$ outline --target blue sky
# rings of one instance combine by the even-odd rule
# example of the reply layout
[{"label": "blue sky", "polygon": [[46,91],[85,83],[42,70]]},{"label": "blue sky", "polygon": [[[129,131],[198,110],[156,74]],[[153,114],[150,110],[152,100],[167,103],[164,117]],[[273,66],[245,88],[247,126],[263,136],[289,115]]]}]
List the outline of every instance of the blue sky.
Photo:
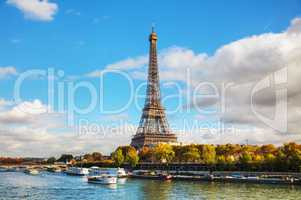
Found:
[{"label": "blue sky", "polygon": [[[145,0],[133,1],[76,1],[70,0],[58,1],[52,0],[44,1],[42,6],[38,0],[1,0],[0,5],[0,56],[0,68],[6,69],[0,80],[0,98],[4,103],[3,112],[9,112],[21,102],[14,102],[14,85],[22,73],[32,69],[46,70],[53,67],[56,73],[60,70],[64,71],[64,77],[55,80],[55,103],[52,109],[57,113],[59,104],[57,84],[64,83],[66,87],[68,82],[78,83],[82,81],[86,81],[94,85],[100,96],[99,79],[92,74],[105,69],[119,69],[133,77],[135,89],[145,80],[140,75],[146,73],[148,48],[148,38],[153,22],[159,38],[158,43],[158,49],[161,56],[159,60],[162,73],[162,84],[169,82],[177,83],[181,88],[181,95],[191,89],[181,77],[177,78],[183,69],[197,69],[193,76],[193,82],[209,79],[216,83],[231,81],[240,86],[242,81],[230,79],[224,68],[228,68],[242,78],[250,82],[255,81],[248,78],[259,72],[263,77],[266,72],[273,73],[277,68],[260,71],[243,69],[243,65],[226,64],[222,66],[226,61],[218,61],[215,69],[208,70],[205,66],[213,60],[219,60],[218,52],[222,52],[233,46],[240,45],[239,52],[235,50],[230,58],[234,60],[255,46],[246,46],[243,40],[250,43],[257,38],[260,42],[262,37],[271,38],[270,42],[279,37],[272,46],[280,45],[283,37],[290,27],[299,27],[299,20],[301,13],[301,1],[297,0],[278,1],[266,0],[240,1],[236,0],[230,1],[223,0],[215,1],[149,1]],[[115,108],[124,105],[129,96],[129,92],[126,80],[120,76],[112,75],[106,79],[104,89],[104,109]],[[92,123],[103,124],[110,124],[117,120],[124,120],[135,127],[138,123],[140,118],[140,111],[132,102],[129,108],[120,113],[107,115],[96,109],[84,115],[76,114],[76,120],[87,119]],[[33,103],[37,98],[39,106],[48,106],[47,91],[47,80],[42,77],[32,77],[24,82],[22,86],[22,102]],[[170,123],[180,130],[183,130],[183,118],[191,121],[212,122],[210,128],[217,128],[218,119],[225,119],[219,115],[201,114],[193,107],[189,112],[176,112],[168,116]],[[106,139],[105,143],[90,144],[87,138],[80,149],[69,150],[76,153],[95,150],[99,147],[101,151],[110,152],[118,145],[129,141],[129,135],[123,140],[114,143],[114,139]],[[28,149],[12,139],[11,143],[6,145],[2,150],[4,155],[20,155],[20,152],[25,152],[29,155],[35,155],[32,150]],[[44,131],[51,136],[76,134],[73,128],[77,126],[77,122],[71,127],[47,127]],[[83,108],[88,105],[91,99],[86,89],[79,89],[75,96],[75,103]],[[246,131],[246,126],[249,131],[259,130],[269,132],[260,125],[251,121],[244,123],[233,122],[239,130]],[[253,54],[261,49],[246,54],[242,59],[249,59],[260,60],[264,63],[269,60],[268,55],[263,56],[271,46],[261,48],[265,51],[259,55]],[[246,136],[240,141],[232,142],[243,142],[248,137],[255,143],[280,143],[285,140],[281,137],[276,141],[266,140],[260,137]],[[185,137],[185,142],[192,142],[198,137],[200,142],[217,142],[221,140],[210,140],[212,137],[205,134],[204,136]],[[34,128],[33,124],[19,123],[5,124],[10,131],[12,127]],[[162,95],[175,94],[176,88],[172,86],[162,87]],[[165,104],[167,110],[171,110],[177,106],[176,100],[168,100]],[[190,102],[183,94],[180,107],[189,106]],[[217,111],[218,109],[210,104],[202,109]],[[294,130],[288,132],[298,133],[299,127],[292,126]],[[71,102],[64,102],[64,113]],[[39,146],[43,141],[34,141],[33,145]],[[287,140],[298,140],[298,138],[288,137]],[[143,105],[144,100],[140,98],[139,103]],[[68,92],[65,87],[65,97]],[[100,103],[98,98],[97,103],[98,108]],[[140,91],[143,95],[145,88]],[[50,152],[58,155],[57,151]],[[67,149],[69,144],[65,144]]]}]

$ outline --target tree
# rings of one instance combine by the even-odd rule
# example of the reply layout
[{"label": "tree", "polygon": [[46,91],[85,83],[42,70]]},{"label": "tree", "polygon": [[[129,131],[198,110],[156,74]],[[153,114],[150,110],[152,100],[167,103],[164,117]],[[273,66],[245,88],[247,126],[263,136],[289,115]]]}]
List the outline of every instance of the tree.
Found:
[{"label": "tree", "polygon": [[154,153],[157,160],[161,162],[167,162],[167,163],[171,161],[174,157],[175,156],[175,152],[173,150],[172,146],[168,144],[161,143],[157,145],[156,145],[154,149]]},{"label": "tree", "polygon": [[218,164],[226,164],[226,160],[224,155],[218,155],[217,157],[216,155],[216,160]]},{"label": "tree", "polygon": [[117,166],[121,166],[124,162],[124,157],[122,151],[123,150],[119,148],[112,154],[112,158]]},{"label": "tree", "polygon": [[132,166],[130,167],[135,167],[138,163],[139,161],[139,157],[135,148],[131,147],[133,148],[129,148],[126,156],[126,161]]},{"label": "tree", "polygon": [[239,160],[241,164],[247,164],[251,162],[252,161],[252,157],[250,153],[248,151],[244,151],[240,156]]},{"label": "tree", "polygon": [[90,154],[86,154],[85,153],[84,158],[87,162],[93,162],[94,160],[92,155]]},{"label": "tree", "polygon": [[186,149],[185,147],[187,146],[172,146],[173,148],[174,153],[175,151],[175,155],[173,161],[176,162],[180,162],[184,161],[183,153],[187,150]]},{"label": "tree", "polygon": [[153,156],[153,152],[152,149],[146,146],[144,146],[139,152],[139,159],[142,161],[151,161]]},{"label": "tree", "polygon": [[49,158],[48,158],[46,162],[48,163],[46,164],[54,164],[56,162],[56,158],[55,157],[51,157]]},{"label": "tree", "polygon": [[301,165],[301,145],[299,145],[295,143],[287,143],[289,144],[285,144],[281,147],[280,147],[277,158],[279,159],[282,165],[283,166],[287,169],[293,170],[295,171],[299,170],[299,166]]},{"label": "tree", "polygon": [[61,162],[65,162],[66,163],[72,160],[73,159],[73,155],[69,154],[65,154],[61,155],[61,157],[56,161]]},{"label": "tree", "polygon": [[259,152],[256,152],[263,155],[270,154],[274,154],[277,150],[277,148],[272,144],[266,144],[268,145],[263,145],[260,147],[258,149]]},{"label": "tree", "polygon": [[183,156],[186,162],[192,162],[199,161],[200,159],[200,155],[199,151],[196,147],[192,146],[188,146],[183,154]]},{"label": "tree", "polygon": [[214,145],[210,145],[206,144],[201,146],[201,158],[203,162],[203,163],[207,164],[211,164],[215,163],[216,154],[215,147]]},{"label": "tree", "polygon": [[92,155],[93,160],[96,161],[101,161],[102,159],[102,154],[98,152],[93,152]]}]

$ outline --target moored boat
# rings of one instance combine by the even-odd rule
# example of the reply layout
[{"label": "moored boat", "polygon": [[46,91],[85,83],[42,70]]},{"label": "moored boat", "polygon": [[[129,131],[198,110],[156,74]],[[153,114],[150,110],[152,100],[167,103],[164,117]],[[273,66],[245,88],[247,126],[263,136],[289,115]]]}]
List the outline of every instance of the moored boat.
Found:
[{"label": "moored boat", "polygon": [[152,172],[141,170],[136,170],[135,172],[134,170],[130,177],[133,178],[149,179],[160,180],[170,180],[174,177],[172,175],[165,173],[160,173]]},{"label": "moored boat", "polygon": [[66,172],[67,175],[76,176],[85,176],[89,174],[89,170],[87,168],[71,167],[67,169]]},{"label": "moored boat", "polygon": [[32,175],[38,175],[39,173],[40,172],[36,169],[26,169],[25,168],[24,173]]},{"label": "moored boat", "polygon": [[118,168],[117,171],[117,177],[120,178],[126,178],[128,175],[124,169],[125,168]]},{"label": "moored boat", "polygon": [[117,184],[117,177],[112,175],[107,174],[103,174],[101,175],[95,176],[91,176],[87,177],[88,181],[88,183],[101,184]]}]

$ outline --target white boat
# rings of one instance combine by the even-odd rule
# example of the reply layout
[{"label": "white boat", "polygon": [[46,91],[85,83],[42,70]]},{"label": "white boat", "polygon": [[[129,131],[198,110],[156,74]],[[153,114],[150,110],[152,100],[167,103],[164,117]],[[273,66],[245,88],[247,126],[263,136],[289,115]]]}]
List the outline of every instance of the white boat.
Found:
[{"label": "white boat", "polygon": [[39,173],[39,171],[35,169],[28,169],[24,170],[24,173],[32,175],[38,175]]},{"label": "white boat", "polygon": [[88,183],[103,184],[116,184],[117,182],[117,177],[115,173],[113,174],[108,170],[99,168],[99,167],[94,166],[89,169],[89,176],[87,177],[88,181]]},{"label": "white boat", "polygon": [[101,174],[103,175],[94,176],[90,176],[86,179],[88,179],[88,183],[101,184],[117,184],[117,177],[112,175],[106,174]]},{"label": "white boat", "polygon": [[85,176],[89,174],[89,170],[87,168],[71,167],[67,169],[66,173],[67,175],[80,176]]},{"label": "white boat", "polygon": [[125,168],[118,168],[117,171],[117,177],[120,178],[124,178],[128,176],[124,169]]}]

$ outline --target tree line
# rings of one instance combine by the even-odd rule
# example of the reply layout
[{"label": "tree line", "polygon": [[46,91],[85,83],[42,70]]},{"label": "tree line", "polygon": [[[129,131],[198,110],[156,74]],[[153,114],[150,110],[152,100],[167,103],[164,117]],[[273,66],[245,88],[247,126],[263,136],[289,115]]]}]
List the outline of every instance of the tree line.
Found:
[{"label": "tree line", "polygon": [[272,144],[258,145],[222,144],[223,145],[202,144],[176,145],[162,144],[151,147],[146,146],[138,150],[131,146],[120,146],[109,156],[105,156],[99,152],[74,157],[72,154],[63,154],[58,160],[53,157],[48,159],[46,163],[63,162],[67,162],[70,164],[85,166],[91,166],[95,165],[102,166],[112,166],[116,167],[121,166],[129,166],[134,168],[144,163],[165,164],[190,164],[203,165],[216,170],[234,170],[257,171],[290,171],[301,172],[301,145],[294,143],[287,143],[280,146],[276,146]]},{"label": "tree line", "polygon": [[185,164],[190,163],[206,165],[211,167],[215,167],[216,170],[239,170],[258,171],[262,170],[281,171],[292,171],[301,172],[301,145],[294,143],[288,143],[277,147],[272,144],[262,145],[251,145],[229,144],[218,145],[204,144],[195,144],[180,146],[172,146],[168,144],[159,144],[153,147],[144,147],[138,151],[133,147],[129,146],[118,147],[112,154],[111,157],[117,167],[126,163],[134,167],[140,163],[163,163],[167,164],[172,163],[181,163]]}]

